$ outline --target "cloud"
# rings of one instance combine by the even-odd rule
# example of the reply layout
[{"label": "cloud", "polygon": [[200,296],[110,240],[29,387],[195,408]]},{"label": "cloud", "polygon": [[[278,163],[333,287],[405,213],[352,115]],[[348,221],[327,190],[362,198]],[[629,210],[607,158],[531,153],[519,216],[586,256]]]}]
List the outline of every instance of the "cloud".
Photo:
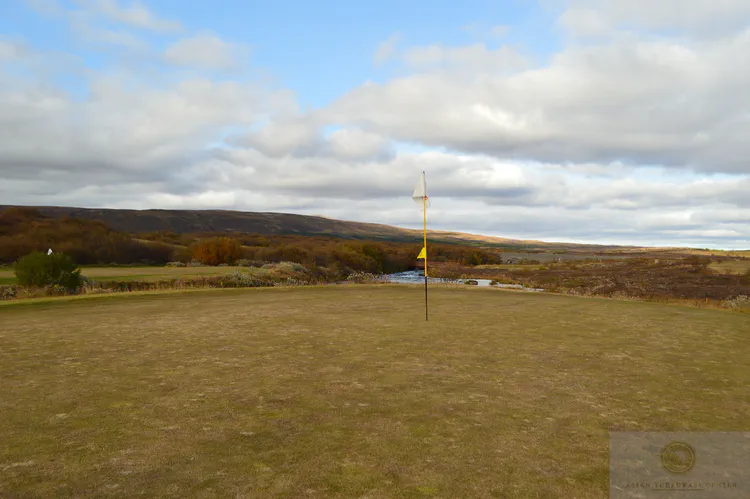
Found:
[{"label": "cloud", "polygon": [[505,36],[510,32],[511,28],[510,26],[506,25],[496,25],[491,28],[490,32],[492,36],[500,38]]},{"label": "cloud", "polygon": [[71,29],[78,38],[90,44],[106,44],[136,51],[140,51],[145,53],[148,49],[148,45],[145,40],[131,32],[126,30],[103,27],[96,23],[96,19],[90,12],[82,10],[73,11],[67,12],[67,16]]},{"label": "cloud", "polygon": [[326,110],[331,122],[358,126],[398,140],[477,153],[554,162],[600,162],[622,161],[634,164],[658,164],[698,171],[747,172],[750,144],[741,131],[750,126],[750,94],[741,90],[750,87],[750,30],[722,39],[685,42],[674,40],[646,40],[631,36],[600,44],[568,48],[556,54],[547,67],[523,69],[514,54],[488,50],[481,45],[453,48],[434,46],[409,49],[404,56],[410,64],[424,68],[438,64],[453,71],[420,72],[381,83],[368,83],[348,92]]},{"label": "cloud", "polygon": [[[422,221],[409,196],[419,172],[426,169],[433,203],[429,221],[435,229],[471,231],[527,239],[733,247],[750,246],[750,144],[745,136],[750,122],[750,31],[735,20],[745,12],[739,3],[717,3],[717,12],[707,12],[695,2],[684,2],[685,12],[671,19],[656,5],[652,19],[645,3],[571,1],[557,24],[566,31],[566,44],[557,48],[543,65],[530,62],[508,46],[486,43],[409,46],[396,34],[384,42],[375,55],[375,63],[399,62],[398,76],[357,86],[323,109],[304,109],[292,89],[276,88],[245,78],[253,69],[243,64],[249,49],[209,33],[189,33],[157,50],[152,36],[133,29],[165,33],[180,26],[158,18],[143,5],[81,0],[82,9],[66,12],[61,21],[80,20],[79,38],[108,58],[104,68],[91,67],[83,56],[39,51],[23,40],[0,40],[0,198],[5,203],[124,207],[220,208],[316,213],[332,217],[417,227]],[[481,39],[505,35],[503,28],[485,27]],[[218,79],[214,70],[242,69]],[[76,80],[76,90],[61,83]]]},{"label": "cloud", "polygon": [[504,73],[513,72],[526,67],[527,63],[526,59],[514,50],[506,46],[502,46],[492,51],[483,42],[471,45],[458,47],[448,47],[440,45],[419,46],[405,50],[402,57],[403,61],[411,68],[419,71],[427,69],[439,68],[444,69],[454,69],[458,71],[478,71],[492,73]]},{"label": "cloud", "polygon": [[653,30],[666,29],[676,29],[693,36],[721,36],[747,27],[750,16],[750,3],[745,0],[723,0],[715,2],[703,0],[662,0],[658,2],[647,0],[568,0],[566,12],[563,14],[564,24],[574,30],[583,28],[584,35],[587,30],[599,31],[603,27],[618,27]]},{"label": "cloud", "polygon": [[264,125],[261,129],[232,139],[232,145],[251,148],[270,158],[284,158],[288,157],[307,158],[331,158],[358,163],[363,161],[382,160],[392,157],[393,152],[388,139],[380,135],[355,128],[345,128],[336,130],[326,137],[321,124],[315,116],[295,115],[279,117]]},{"label": "cloud", "polygon": [[64,14],[64,10],[61,6],[57,0],[24,0],[25,3],[31,8],[41,14],[49,16],[59,16]]},{"label": "cloud", "polygon": [[18,43],[7,41],[0,39],[0,62],[14,60],[22,58],[26,52],[26,48],[22,45]]},{"label": "cloud", "polygon": [[340,129],[332,133],[328,139],[328,150],[331,156],[345,160],[354,161],[368,159],[386,159],[393,154],[388,141],[385,137],[358,129]]},{"label": "cloud", "polygon": [[232,69],[240,66],[244,59],[249,56],[250,48],[244,45],[227,42],[214,35],[203,34],[188,38],[184,38],[173,43],[166,48],[164,55],[165,60],[169,63],[182,66],[189,66],[208,69]]},{"label": "cloud", "polygon": [[582,37],[593,37],[611,34],[613,27],[608,19],[597,10],[578,7],[568,8],[558,19],[558,25],[567,31],[571,35]]},{"label": "cloud", "polygon": [[399,33],[395,33],[380,44],[377,48],[373,60],[375,65],[381,65],[394,56],[397,50],[397,46],[403,36]]},{"label": "cloud", "polygon": [[99,14],[104,16],[110,20],[135,28],[157,32],[173,32],[180,31],[182,27],[181,23],[177,21],[160,19],[142,4],[136,1],[131,3],[127,6],[120,6],[116,0],[81,0],[84,6]]},{"label": "cloud", "polygon": [[461,29],[476,39],[485,40],[489,40],[502,38],[508,35],[513,27],[506,25],[498,25],[488,26],[482,23],[472,23],[462,27]]}]

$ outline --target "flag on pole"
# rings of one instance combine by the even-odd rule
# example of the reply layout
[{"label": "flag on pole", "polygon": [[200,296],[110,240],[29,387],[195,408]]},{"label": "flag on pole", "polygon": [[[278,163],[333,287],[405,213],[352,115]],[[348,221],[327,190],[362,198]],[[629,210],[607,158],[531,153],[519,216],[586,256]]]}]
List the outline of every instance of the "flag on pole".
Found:
[{"label": "flag on pole", "polygon": [[426,232],[426,208],[430,206],[430,204],[427,192],[425,172],[423,171],[413,193],[412,198],[422,209],[424,213],[424,245],[416,259],[425,259],[425,275],[427,275],[427,255]]},{"label": "flag on pole", "polygon": [[411,198],[421,206],[423,213],[423,247],[417,258],[424,260],[424,281],[425,303],[425,320],[428,320],[427,280],[428,272],[427,244],[426,221],[426,211],[429,204],[426,183],[425,172],[423,171]]},{"label": "flag on pole", "polygon": [[426,181],[425,176],[425,172],[422,172],[419,180],[413,192],[412,199],[423,208],[425,207],[429,207],[430,203],[427,194]]},{"label": "flag on pole", "polygon": [[48,250],[47,256],[48,254],[48,256],[52,254],[53,252],[50,247]]}]

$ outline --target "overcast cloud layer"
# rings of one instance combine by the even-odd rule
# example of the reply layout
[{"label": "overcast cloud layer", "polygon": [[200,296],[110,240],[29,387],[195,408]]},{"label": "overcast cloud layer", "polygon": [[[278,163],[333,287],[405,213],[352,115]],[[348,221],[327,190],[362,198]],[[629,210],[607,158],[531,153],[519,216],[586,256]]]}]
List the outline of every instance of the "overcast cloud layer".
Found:
[{"label": "overcast cloud layer", "polygon": [[497,25],[465,46],[409,45],[407,33],[394,33],[362,55],[376,68],[391,67],[388,79],[362,82],[323,107],[303,110],[293,88],[285,88],[253,63],[253,47],[208,31],[191,31],[178,19],[161,19],[146,4],[91,0],[62,5],[52,0],[28,0],[29,8],[73,33],[80,44],[102,51],[111,63],[95,66],[79,55],[38,48],[30,32],[27,38],[0,36],[0,204],[53,205],[125,208],[215,208],[303,213],[416,227],[422,219],[409,197],[419,172],[426,169],[432,205],[429,215],[432,228],[541,240],[734,248],[750,247],[750,1],[545,0],[543,8],[560,13],[551,29],[562,36],[563,44],[542,63],[520,48],[501,42],[511,27]]}]

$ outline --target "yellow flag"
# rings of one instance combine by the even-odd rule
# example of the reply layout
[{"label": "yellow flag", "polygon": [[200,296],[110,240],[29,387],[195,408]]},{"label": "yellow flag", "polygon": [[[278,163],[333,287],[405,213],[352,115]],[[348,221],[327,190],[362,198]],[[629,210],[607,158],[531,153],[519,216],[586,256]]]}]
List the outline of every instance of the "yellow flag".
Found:
[{"label": "yellow flag", "polygon": [[427,248],[423,247],[418,256],[417,259],[426,259],[427,257],[426,253],[426,249]]}]

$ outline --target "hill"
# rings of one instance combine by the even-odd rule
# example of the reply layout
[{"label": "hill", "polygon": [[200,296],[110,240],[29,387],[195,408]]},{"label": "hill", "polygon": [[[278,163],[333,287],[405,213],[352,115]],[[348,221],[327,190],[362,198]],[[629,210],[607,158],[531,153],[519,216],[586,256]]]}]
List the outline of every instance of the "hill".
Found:
[{"label": "hill", "polygon": [[[246,212],[226,210],[163,210],[159,209],[139,210],[41,206],[33,208],[43,215],[57,219],[72,218],[102,222],[115,231],[133,234],[164,231],[179,234],[215,232],[220,233],[248,233],[270,235],[333,236],[338,238],[416,242],[422,239],[421,231],[380,224],[338,220],[319,216],[264,212]],[[555,249],[572,250],[602,251],[625,247],[542,242],[533,240],[521,240],[448,231],[431,231],[430,236],[433,241],[480,246],[550,251]],[[12,206],[0,206],[0,212]]]}]

